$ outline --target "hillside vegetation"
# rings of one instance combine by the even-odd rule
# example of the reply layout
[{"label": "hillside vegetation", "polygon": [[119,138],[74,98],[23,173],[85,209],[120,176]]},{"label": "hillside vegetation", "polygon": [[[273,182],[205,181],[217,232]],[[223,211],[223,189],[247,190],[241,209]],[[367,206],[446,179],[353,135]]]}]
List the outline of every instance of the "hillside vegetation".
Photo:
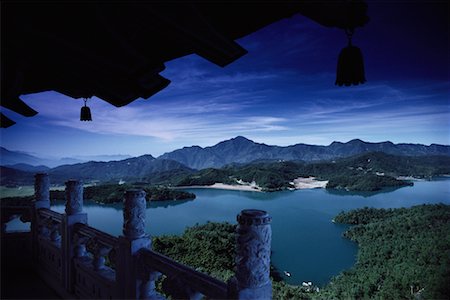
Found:
[{"label": "hillside vegetation", "polygon": [[413,183],[396,179],[397,176],[411,176],[419,178],[428,178],[442,174],[450,174],[450,157],[444,156],[403,157],[390,155],[379,152],[374,152],[329,162],[308,163],[291,161],[273,161],[257,162],[245,165],[232,165],[219,169],[204,169],[189,175],[177,182],[178,186],[191,185],[209,185],[219,182],[231,184],[236,184],[238,180],[249,182],[255,181],[257,185],[268,191],[278,190],[293,187],[290,183],[295,178],[312,176],[322,180],[329,180],[327,188],[338,188],[357,191],[374,191],[386,187],[396,187],[409,185]]},{"label": "hillside vegetation", "polygon": [[332,281],[322,293],[325,298],[348,299],[374,298],[381,299],[403,299],[410,298],[439,299],[449,299],[450,292],[450,205],[423,205],[410,208],[392,209],[380,209],[366,208],[339,214],[335,219],[336,222],[352,224],[357,224],[343,235],[358,243],[359,248],[356,266],[336,277]]}]

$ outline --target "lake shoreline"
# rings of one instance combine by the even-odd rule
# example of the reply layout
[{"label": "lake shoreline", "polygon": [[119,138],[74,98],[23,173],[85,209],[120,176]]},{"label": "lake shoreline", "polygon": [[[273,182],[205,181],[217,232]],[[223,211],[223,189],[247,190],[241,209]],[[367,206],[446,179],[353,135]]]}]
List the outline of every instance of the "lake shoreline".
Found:
[{"label": "lake shoreline", "polygon": [[263,191],[259,186],[241,185],[233,185],[220,183],[216,183],[212,185],[202,185],[184,186],[170,187],[173,189],[212,189],[231,190],[239,191],[258,192],[263,192]]},{"label": "lake shoreline", "polygon": [[[220,183],[215,183],[212,185],[200,185],[184,186],[170,187],[173,189],[210,189],[233,190],[238,191],[261,192],[273,192],[269,190],[265,190],[257,185],[247,185],[243,184],[235,185]],[[294,179],[291,183],[292,187],[287,189],[292,190],[313,189],[318,188],[326,188],[328,181],[324,181],[316,180],[315,177],[309,177],[305,178],[302,177]]]}]

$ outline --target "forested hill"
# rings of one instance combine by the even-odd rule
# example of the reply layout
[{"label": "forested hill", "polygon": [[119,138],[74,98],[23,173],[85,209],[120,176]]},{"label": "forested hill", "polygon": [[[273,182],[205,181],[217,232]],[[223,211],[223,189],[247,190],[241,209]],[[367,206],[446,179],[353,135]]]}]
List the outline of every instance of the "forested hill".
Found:
[{"label": "forested hill", "polygon": [[[92,181],[111,182],[117,183],[120,179],[128,182],[143,181],[149,183],[159,183],[164,184],[172,181],[191,173],[193,170],[190,169],[176,161],[161,159],[155,159],[150,154],[138,157],[118,161],[102,162],[90,162],[59,166],[45,171],[50,176],[52,184],[64,184],[65,181],[74,178],[88,182]],[[21,171],[5,167],[0,167],[1,173],[1,185],[29,185],[34,183],[34,172]]]},{"label": "forested hill", "polygon": [[450,295],[450,239],[450,205],[437,204],[439,205],[423,205],[410,208],[392,209],[382,209],[366,208],[339,214],[335,219],[336,222],[352,224],[358,224],[345,233],[345,237],[357,242],[359,247],[356,265],[351,269],[334,278],[325,290],[321,292],[321,296],[328,299],[449,299]]},{"label": "forested hill", "polygon": [[445,155],[450,156],[450,146],[444,145],[432,144],[429,146],[418,144],[395,144],[391,142],[370,143],[357,139],[352,140],[346,143],[334,142],[327,146],[300,144],[285,147],[268,145],[255,142],[241,136],[221,142],[213,146],[203,148],[198,146],[186,147],[161,155],[159,158],[174,160],[194,169],[215,168],[219,168],[232,163],[239,163],[244,164],[259,159],[265,159],[315,161],[335,159],[370,152],[382,152],[387,154],[407,156],[438,155]]},{"label": "forested hill", "polygon": [[238,180],[249,182],[255,181],[257,185],[267,190],[275,190],[292,187],[290,183],[296,178],[313,176],[322,180],[329,180],[327,188],[344,188],[350,190],[370,191],[389,186],[401,186],[408,183],[395,179],[398,176],[412,176],[422,178],[429,178],[433,176],[444,174],[450,174],[450,156],[429,156],[415,157],[397,156],[374,152],[328,162],[304,163],[304,162],[282,161],[257,162],[244,165],[232,165],[219,169],[204,169],[187,176],[181,180],[177,184],[181,186],[186,185],[209,185],[219,182],[231,184],[236,184]]}]

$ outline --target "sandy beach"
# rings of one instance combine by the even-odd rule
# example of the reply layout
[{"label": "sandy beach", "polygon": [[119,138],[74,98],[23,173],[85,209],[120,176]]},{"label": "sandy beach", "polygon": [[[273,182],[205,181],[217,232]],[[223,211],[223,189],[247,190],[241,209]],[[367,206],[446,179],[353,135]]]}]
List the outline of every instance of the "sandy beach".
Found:
[{"label": "sandy beach", "polygon": [[396,179],[398,180],[402,180],[417,181],[424,181],[426,180],[422,178],[418,178],[411,176],[397,176]]},{"label": "sandy beach", "polygon": [[220,183],[216,183],[212,185],[198,186],[180,186],[175,188],[177,189],[198,188],[205,189],[203,188],[212,189],[218,189],[231,190],[246,191],[257,192],[261,192],[262,190],[259,186],[243,185],[232,185]]},{"label": "sandy beach", "polygon": [[320,181],[315,179],[315,177],[301,178],[303,177],[295,179],[293,181],[295,189],[304,189],[321,188],[325,188],[328,182],[329,181]]}]

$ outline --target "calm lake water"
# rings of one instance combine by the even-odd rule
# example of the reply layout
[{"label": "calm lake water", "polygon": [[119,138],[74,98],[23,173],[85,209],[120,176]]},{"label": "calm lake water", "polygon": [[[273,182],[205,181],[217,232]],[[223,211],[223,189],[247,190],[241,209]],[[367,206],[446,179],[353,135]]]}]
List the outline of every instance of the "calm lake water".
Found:
[{"label": "calm lake water", "polygon": [[[334,276],[349,268],[356,262],[357,244],[341,237],[342,233],[349,226],[332,223],[332,219],[340,212],[363,207],[389,208],[408,207],[425,203],[443,203],[450,204],[450,178],[443,178],[432,181],[415,181],[414,186],[391,190],[385,190],[379,193],[353,193],[320,189],[289,191],[270,193],[247,192],[204,189],[189,189],[198,196],[194,201],[176,201],[154,202],[147,205],[147,232],[152,235],[181,234],[187,226],[206,223],[207,221],[236,223],[236,216],[242,209],[253,208],[266,210],[273,217],[272,228],[272,262],[281,272],[287,270],[293,275],[285,279],[288,283],[299,284],[303,281],[312,281],[315,285],[323,286]],[[85,200],[84,210],[88,213],[88,224],[113,235],[122,234],[122,204],[100,205]],[[51,208],[63,213],[64,204],[62,200]]]}]

